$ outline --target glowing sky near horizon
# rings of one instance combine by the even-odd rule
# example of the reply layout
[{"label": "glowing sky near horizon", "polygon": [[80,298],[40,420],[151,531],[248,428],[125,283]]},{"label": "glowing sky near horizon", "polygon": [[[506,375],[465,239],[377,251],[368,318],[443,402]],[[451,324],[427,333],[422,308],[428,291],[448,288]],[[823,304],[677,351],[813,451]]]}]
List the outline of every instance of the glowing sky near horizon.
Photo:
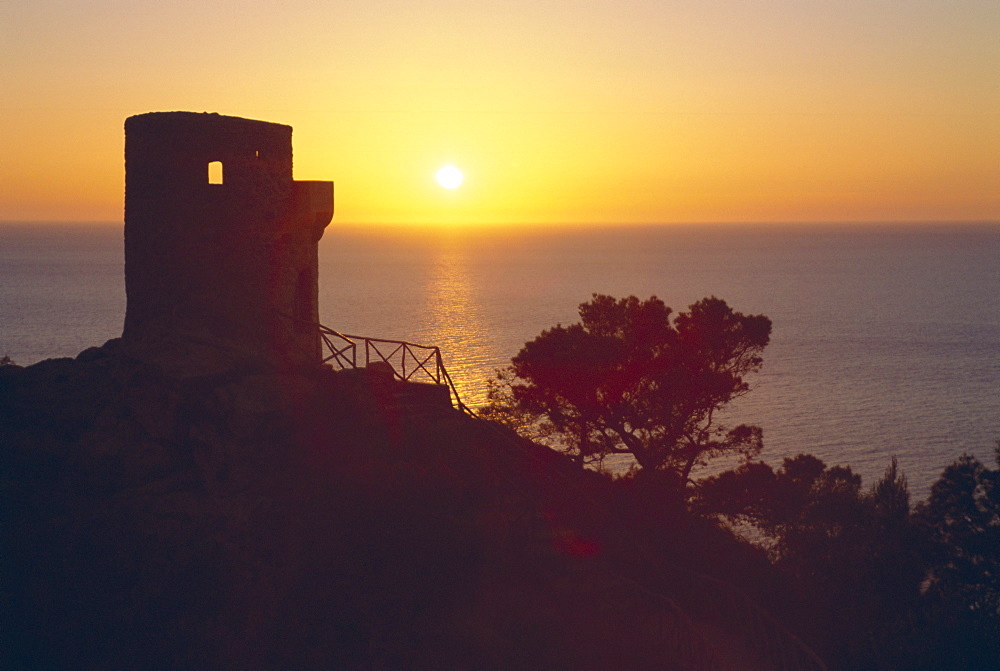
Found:
[{"label": "glowing sky near horizon", "polygon": [[[570,222],[1000,220],[1000,4],[995,0],[934,2],[923,0],[721,2],[712,0],[490,1],[369,0],[363,3],[289,2],[8,0],[0,6],[0,220],[122,220],[124,118],[147,111],[211,111],[293,125],[296,178],[336,181],[338,222]],[[427,178],[446,163],[461,166],[467,182],[458,190],[442,189]]]}]

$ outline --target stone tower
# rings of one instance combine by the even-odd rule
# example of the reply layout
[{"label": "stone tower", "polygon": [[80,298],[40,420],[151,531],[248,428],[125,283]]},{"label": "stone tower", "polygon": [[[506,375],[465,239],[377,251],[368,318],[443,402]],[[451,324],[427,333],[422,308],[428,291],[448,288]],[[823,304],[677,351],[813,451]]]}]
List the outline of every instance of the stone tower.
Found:
[{"label": "stone tower", "polygon": [[293,181],[291,126],[206,113],[160,112],[132,116],[125,121],[125,271],[127,306],[122,343],[127,353],[178,374],[202,374],[224,370],[237,362],[251,360],[269,367],[285,368],[321,362],[321,343],[318,328],[318,243],[333,214],[333,182]]}]

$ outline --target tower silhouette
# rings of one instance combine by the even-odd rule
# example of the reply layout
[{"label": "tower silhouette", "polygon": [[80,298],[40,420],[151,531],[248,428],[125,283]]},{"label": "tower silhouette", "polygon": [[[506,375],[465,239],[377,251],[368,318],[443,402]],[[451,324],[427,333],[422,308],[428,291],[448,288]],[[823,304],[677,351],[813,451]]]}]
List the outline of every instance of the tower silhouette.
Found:
[{"label": "tower silhouette", "polygon": [[208,113],[157,112],[132,116],[125,121],[125,274],[127,305],[122,341],[127,353],[177,373],[194,374],[218,371],[238,361],[253,360],[270,367],[290,367],[321,362],[321,343],[318,329],[318,243],[333,214],[333,182],[292,180],[291,126]]}]

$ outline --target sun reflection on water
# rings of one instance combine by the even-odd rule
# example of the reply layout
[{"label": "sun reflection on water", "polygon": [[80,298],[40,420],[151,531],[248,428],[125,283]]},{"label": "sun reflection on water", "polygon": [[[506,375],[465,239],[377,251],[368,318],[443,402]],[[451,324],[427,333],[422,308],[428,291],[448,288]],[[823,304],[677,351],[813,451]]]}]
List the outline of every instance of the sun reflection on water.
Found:
[{"label": "sun reflection on water", "polygon": [[473,280],[473,273],[469,263],[468,251],[459,238],[443,237],[435,252],[428,277],[428,289],[424,294],[424,330],[419,334],[422,342],[439,346],[445,365],[464,403],[472,407],[485,403],[485,384],[480,371],[492,360],[492,337],[485,325],[486,321],[478,290]]}]

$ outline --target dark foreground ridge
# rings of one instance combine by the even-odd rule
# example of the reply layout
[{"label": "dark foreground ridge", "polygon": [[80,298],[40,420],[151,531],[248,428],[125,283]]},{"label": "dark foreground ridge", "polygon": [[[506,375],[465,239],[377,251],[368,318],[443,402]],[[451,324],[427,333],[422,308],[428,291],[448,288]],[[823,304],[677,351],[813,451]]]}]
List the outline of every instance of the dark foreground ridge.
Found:
[{"label": "dark foreground ridge", "polygon": [[246,365],[213,375],[179,377],[125,355],[118,340],[68,359],[47,360],[30,367],[0,366],[0,411],[3,615],[0,666],[7,668],[516,668],[819,669],[819,661],[759,606],[767,598],[732,588],[760,558],[666,504],[649,515],[649,492],[633,497],[549,450],[439,403],[425,404],[389,376],[312,365],[281,372]]}]

